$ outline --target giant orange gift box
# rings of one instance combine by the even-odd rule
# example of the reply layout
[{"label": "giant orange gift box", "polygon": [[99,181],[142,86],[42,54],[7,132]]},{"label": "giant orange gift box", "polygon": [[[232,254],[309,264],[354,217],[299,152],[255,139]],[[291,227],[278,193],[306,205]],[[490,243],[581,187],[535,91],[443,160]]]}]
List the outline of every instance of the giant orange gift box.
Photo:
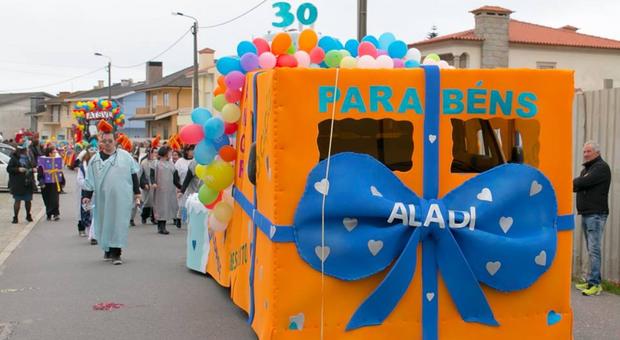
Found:
[{"label": "giant orange gift box", "polygon": [[[417,69],[372,70],[366,69],[279,69],[248,73],[241,103],[242,114],[236,138],[237,153],[234,187],[235,204],[233,218],[224,232],[211,232],[207,271],[220,285],[229,287],[233,302],[248,313],[252,327],[261,339],[319,339],[322,332],[325,339],[412,339],[433,336],[443,339],[565,339],[572,338],[572,315],[570,295],[572,236],[571,123],[573,87],[572,71],[505,69],[487,70],[447,70],[431,66]],[[329,154],[335,167],[350,156],[383,172],[389,169],[407,190],[429,199],[442,198],[462,184],[480,176],[478,182],[514,167],[523,167],[549,179],[557,206],[552,224],[553,234],[519,234],[517,219],[502,216],[493,235],[502,241],[516,232],[512,242],[525,242],[548,235],[554,251],[541,252],[530,260],[541,266],[528,284],[513,290],[512,282],[496,283],[503,270],[499,261],[486,262],[486,268],[476,269],[475,261],[460,267],[472,267],[462,272],[476,274],[476,283],[448,284],[444,276],[458,260],[442,260],[440,236],[432,236],[415,244],[413,256],[405,257],[401,246],[396,257],[372,273],[350,278],[348,271],[363,271],[369,263],[361,256],[338,269],[346,274],[333,275],[329,262],[337,259],[334,248],[329,255],[323,247],[335,238],[320,221],[297,231],[296,217],[305,214],[300,203],[316,189],[330,198],[333,190],[321,192],[320,182],[309,182],[316,165],[326,166]],[[412,279],[397,283],[405,289],[402,296],[387,288],[383,292],[388,298],[362,313],[362,305],[383,284],[398,259],[414,269]],[[365,166],[336,169],[329,176],[329,185],[335,188],[339,180],[355,180],[367,170]],[[314,259],[305,259],[302,236],[312,232],[320,236],[323,227],[324,234]],[[476,304],[497,322],[477,322],[475,312],[462,311]],[[501,175],[501,188],[517,186],[519,176]],[[373,256],[382,251],[383,243],[373,239],[368,245]],[[381,317],[364,315],[385,307],[382,302],[394,305]],[[389,219],[407,223],[396,204]],[[465,232],[467,228],[457,230],[451,225],[437,232],[451,240],[446,230]],[[344,225],[350,234],[358,221],[345,218]],[[350,324],[354,315],[371,320],[356,326]],[[345,208],[357,203],[344,195],[340,204]],[[481,293],[473,303],[465,286]],[[473,231],[473,214],[457,213],[466,216]],[[255,185],[247,175],[255,169]],[[323,258],[324,273],[315,264]]]}]

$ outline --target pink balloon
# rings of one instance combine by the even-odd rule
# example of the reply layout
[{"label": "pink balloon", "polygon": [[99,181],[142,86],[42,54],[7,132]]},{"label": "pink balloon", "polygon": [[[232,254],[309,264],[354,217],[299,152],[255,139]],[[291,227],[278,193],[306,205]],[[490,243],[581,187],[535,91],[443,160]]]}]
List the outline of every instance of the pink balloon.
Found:
[{"label": "pink balloon", "polygon": [[310,52],[310,59],[312,63],[317,64],[321,63],[324,59],[325,55],[325,53],[323,49],[319,47],[314,47]]},{"label": "pink balloon", "polygon": [[225,78],[225,83],[227,88],[230,89],[237,89],[242,88],[245,83],[245,75],[242,73],[238,71],[232,71],[226,75]]},{"label": "pink balloon", "polygon": [[196,145],[204,139],[204,129],[202,125],[196,124],[189,124],[182,128],[179,134],[181,141],[185,144]]},{"label": "pink balloon", "polygon": [[261,38],[255,38],[253,41],[253,43],[256,47],[257,49],[257,53],[255,54],[259,55],[259,56],[265,52],[269,52],[270,51],[270,47],[268,42],[265,39]]},{"label": "pink balloon", "polygon": [[263,52],[259,57],[259,64],[262,69],[271,69],[275,67],[277,61],[275,55],[274,55],[270,52]]},{"label": "pink balloon", "polygon": [[384,55],[388,55],[388,52],[384,50],[379,49],[378,51],[377,49],[377,52],[378,56]]},{"label": "pink balloon", "polygon": [[225,93],[225,97],[228,103],[234,103],[239,102],[242,96],[242,91],[239,89],[234,89],[228,88]]},{"label": "pink balloon", "polygon": [[394,64],[394,68],[403,68],[404,66],[404,61],[401,59],[396,58],[398,59],[393,59]]},{"label": "pink balloon", "polygon": [[294,55],[297,61],[298,67],[302,68],[306,68],[310,66],[311,61],[310,57],[308,53],[304,51],[296,51]]},{"label": "pink balloon", "polygon": [[378,57],[378,52],[375,46],[371,43],[367,41],[363,41],[365,42],[360,43],[358,49],[358,55],[361,56],[368,55],[374,58]]}]

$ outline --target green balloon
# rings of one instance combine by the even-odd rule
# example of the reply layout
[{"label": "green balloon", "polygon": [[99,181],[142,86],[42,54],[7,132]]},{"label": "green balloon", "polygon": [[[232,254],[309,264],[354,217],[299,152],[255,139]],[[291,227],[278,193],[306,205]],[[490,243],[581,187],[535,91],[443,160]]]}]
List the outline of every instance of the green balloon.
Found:
[{"label": "green balloon", "polygon": [[199,190],[198,197],[201,203],[205,205],[207,205],[213,203],[217,198],[219,194],[219,192],[214,190],[207,186],[203,184],[200,188]]},{"label": "green balloon", "polygon": [[234,169],[232,165],[224,161],[220,160],[216,160],[207,166],[205,173],[205,178],[204,182],[206,186],[215,190],[219,191],[223,190],[233,184],[234,180]]},{"label": "green balloon", "polygon": [[287,50],[286,53],[290,55],[293,55],[296,51],[296,49],[294,45],[292,43]]},{"label": "green balloon", "polygon": [[225,104],[226,105],[228,103],[224,94],[220,94],[216,96],[215,96],[213,100],[213,105],[215,109],[216,110],[220,112],[221,112]]},{"label": "green balloon", "polygon": [[324,60],[325,62],[330,68],[334,68],[339,67],[339,66],[343,57],[343,55],[339,52],[341,51],[332,50],[326,53]]},{"label": "green balloon", "polygon": [[427,59],[432,60],[437,62],[440,61],[440,58],[438,54],[434,53],[431,53],[427,55],[425,59]]}]

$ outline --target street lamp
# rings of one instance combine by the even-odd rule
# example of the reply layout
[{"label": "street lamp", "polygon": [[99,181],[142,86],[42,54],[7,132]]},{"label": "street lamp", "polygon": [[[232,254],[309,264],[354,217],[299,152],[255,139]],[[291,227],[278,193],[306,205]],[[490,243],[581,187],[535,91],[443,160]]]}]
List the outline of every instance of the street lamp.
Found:
[{"label": "street lamp", "polygon": [[197,108],[199,104],[198,93],[198,62],[197,39],[197,35],[199,26],[198,25],[198,20],[194,17],[184,14],[180,12],[172,12],[172,15],[183,16],[192,19],[194,23],[191,30],[194,38],[193,47],[194,62],[193,67],[193,89],[194,87],[193,96],[193,108]]},{"label": "street lamp", "polygon": [[96,56],[104,57],[108,59],[107,69],[108,75],[108,100],[111,101],[111,59],[109,56],[101,54],[102,53],[97,52],[93,54]]}]

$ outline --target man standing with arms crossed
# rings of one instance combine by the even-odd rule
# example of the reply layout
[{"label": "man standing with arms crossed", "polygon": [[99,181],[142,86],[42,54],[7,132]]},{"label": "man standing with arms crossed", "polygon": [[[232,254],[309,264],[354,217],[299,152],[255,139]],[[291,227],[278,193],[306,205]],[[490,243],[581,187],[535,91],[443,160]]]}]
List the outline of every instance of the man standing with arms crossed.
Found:
[{"label": "man standing with arms crossed", "polygon": [[116,147],[115,135],[110,131],[104,131],[100,138],[101,151],[94,156],[90,161],[84,184],[82,203],[88,205],[93,197],[94,208],[92,218],[96,238],[104,251],[104,260],[111,261],[116,266],[122,264],[121,255],[121,249],[126,247],[131,210],[134,205],[139,203],[140,196],[138,176],[139,168],[129,153]]},{"label": "man standing with arms crossed", "polygon": [[601,279],[601,245],[604,232],[604,227],[609,213],[608,204],[608,196],[611,179],[611,172],[607,163],[601,158],[599,145],[595,142],[589,141],[583,145],[583,164],[584,168],[579,176],[573,180],[573,191],[577,193],[577,209],[582,218],[582,228],[585,237],[590,263],[590,272],[586,282],[577,284],[576,288],[582,291],[582,294],[587,296],[598,295],[602,292]]}]

